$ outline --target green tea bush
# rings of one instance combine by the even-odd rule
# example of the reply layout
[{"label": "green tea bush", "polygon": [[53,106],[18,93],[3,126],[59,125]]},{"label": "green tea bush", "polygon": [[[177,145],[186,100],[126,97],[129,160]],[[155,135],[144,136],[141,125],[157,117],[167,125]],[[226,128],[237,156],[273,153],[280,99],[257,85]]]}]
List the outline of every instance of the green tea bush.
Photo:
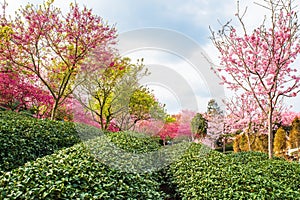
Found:
[{"label": "green tea bush", "polygon": [[108,133],[94,139],[90,140],[85,143],[93,154],[95,155],[97,159],[103,163],[106,163],[108,166],[124,172],[137,173],[152,172],[157,171],[165,167],[175,160],[177,160],[184,152],[188,147],[190,143],[182,143],[174,145],[169,145],[164,147],[160,144],[158,139],[147,136],[139,133],[129,132],[119,132],[115,133]]},{"label": "green tea bush", "polygon": [[158,138],[155,138],[145,134],[133,132],[131,131],[127,131],[123,132],[113,132],[106,134],[110,141],[117,145],[118,147],[130,152],[135,153],[143,153],[158,150],[161,146]]},{"label": "green tea bush", "polygon": [[87,146],[82,143],[69,148],[58,151],[55,153],[27,163],[23,166],[3,174],[0,178],[0,194],[3,199],[93,199],[164,199],[164,195],[159,189],[160,184],[156,174],[148,173],[139,174],[135,173],[128,173],[116,170],[107,166],[99,161],[91,152]]},{"label": "green tea bush", "polygon": [[66,147],[72,146],[80,141],[80,140],[73,123],[56,121],[41,120],[26,116],[20,115],[16,113],[7,111],[1,111],[0,114],[0,173],[4,171],[8,171],[22,165],[28,161],[51,154],[56,150]]},{"label": "green tea bush", "polygon": [[258,152],[245,152],[230,154],[222,154],[212,150],[203,157],[203,147],[194,143],[189,150],[178,162],[174,162],[170,167],[170,174],[173,184],[177,186],[177,191],[182,199],[300,199],[300,165],[297,163],[290,163],[282,159],[276,158],[270,161],[266,154]]}]

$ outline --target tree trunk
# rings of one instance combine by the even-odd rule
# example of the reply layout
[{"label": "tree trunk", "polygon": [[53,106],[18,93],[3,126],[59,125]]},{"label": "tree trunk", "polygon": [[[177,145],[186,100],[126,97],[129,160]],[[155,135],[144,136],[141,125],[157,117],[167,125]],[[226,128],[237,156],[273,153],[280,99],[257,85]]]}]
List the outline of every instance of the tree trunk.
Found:
[{"label": "tree trunk", "polygon": [[273,157],[273,133],[272,126],[273,126],[272,117],[273,111],[272,106],[269,110],[268,117],[268,149],[269,159],[272,159]]},{"label": "tree trunk", "polygon": [[223,153],[227,152],[226,151],[226,138],[224,136],[222,140],[223,140]]},{"label": "tree trunk", "polygon": [[251,121],[248,125],[248,130],[246,132],[246,136],[247,138],[249,151],[252,151],[251,147],[250,138],[249,131],[250,133],[251,127]]},{"label": "tree trunk", "polygon": [[246,134],[248,145],[249,151],[252,151],[250,140],[249,132],[248,130]]},{"label": "tree trunk", "polygon": [[55,100],[53,107],[51,111],[51,114],[50,119],[53,120],[55,119],[56,112],[58,107],[58,102],[59,101]]},{"label": "tree trunk", "polygon": [[194,135],[194,133],[191,133],[191,140],[194,141],[195,140]]}]

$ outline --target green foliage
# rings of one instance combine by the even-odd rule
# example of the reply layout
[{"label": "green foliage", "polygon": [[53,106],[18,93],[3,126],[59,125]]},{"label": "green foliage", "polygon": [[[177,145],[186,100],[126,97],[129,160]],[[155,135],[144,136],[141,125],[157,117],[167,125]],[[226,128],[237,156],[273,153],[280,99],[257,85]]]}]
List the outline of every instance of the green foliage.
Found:
[{"label": "green foliage", "polygon": [[108,133],[89,141],[85,143],[97,158],[100,161],[115,169],[131,173],[141,173],[153,171],[157,171],[165,167],[175,160],[177,160],[188,147],[190,144],[186,142],[183,142],[175,145],[171,145],[167,147],[163,147],[159,142],[159,138],[153,138],[139,133],[129,132],[117,132],[115,133]]},{"label": "green foliage", "polygon": [[[290,163],[278,158],[269,161],[267,154],[255,152],[246,152],[225,155],[198,144],[182,143],[165,147],[160,146],[157,139],[137,133],[129,132],[105,133],[96,128],[77,124],[76,129],[82,137],[85,142],[57,151],[50,155],[39,158],[9,172],[5,172],[0,175],[0,192],[1,198],[14,199],[137,199],[241,199],[297,199],[300,195],[299,186],[300,172],[299,163]],[[42,127],[39,121],[49,124],[49,121],[36,120],[32,118],[20,116],[13,113],[6,114],[0,113],[1,117],[7,116],[6,121],[18,120],[18,122],[34,120],[38,127]],[[62,126],[69,123],[55,122]],[[42,126],[44,130],[49,130],[46,126]],[[0,118],[2,124],[4,119]],[[14,135],[20,138],[21,135]]]},{"label": "green foliage", "polygon": [[124,127],[125,123],[117,123],[121,126],[121,130],[128,130],[135,126],[138,121],[143,120],[155,119],[158,120],[164,120],[166,116],[164,105],[161,105],[155,98],[155,97],[147,87],[142,86],[133,91],[130,97],[128,107],[128,111],[127,115],[123,116],[122,120],[117,120],[117,122],[123,121],[124,122],[126,117],[129,119],[127,125],[125,126]]},{"label": "green foliage", "polygon": [[78,75],[78,82],[80,90],[74,91],[75,98],[81,102],[88,111],[95,116],[97,121],[103,130],[107,130],[112,119],[114,120],[120,130],[128,130],[133,126],[131,122],[131,114],[135,115],[136,119],[148,118],[149,110],[153,103],[154,99],[147,89],[140,87],[139,82],[140,78],[149,74],[143,63],[143,60],[139,61],[134,65],[128,57],[115,57],[112,63],[99,67],[103,64],[96,59],[93,64],[96,66],[97,70],[89,71],[88,70]]},{"label": "green foliage", "polygon": [[170,115],[167,115],[165,118],[165,122],[168,123],[176,122],[176,118]]},{"label": "green foliage", "polygon": [[170,167],[171,171],[173,184],[177,185],[177,191],[180,195],[182,199],[300,199],[299,183],[300,173],[300,167],[298,163],[289,163],[282,159],[276,158],[269,160],[267,154],[256,152],[244,152],[232,154],[224,154],[214,151],[207,152],[203,154],[203,147],[197,144],[193,144],[183,157],[178,162],[174,162]]},{"label": "green foliage", "polygon": [[109,139],[112,142],[118,147],[126,151],[134,153],[145,153],[158,150],[161,146],[158,139],[149,136],[141,133],[137,133],[130,131],[126,131],[124,132],[119,132],[109,133],[106,135]]},{"label": "green foliage", "polygon": [[80,123],[74,123],[74,125],[79,136],[82,141],[86,141],[88,140],[95,139],[95,138],[103,135],[104,134],[108,133],[109,132],[100,129],[96,127]]},{"label": "green foliage", "polygon": [[287,135],[285,130],[281,127],[276,131],[276,132],[274,140],[274,151],[276,156],[284,156],[284,152],[282,151],[286,150],[287,146]]},{"label": "green foliage", "polygon": [[199,113],[197,113],[193,118],[191,122],[191,129],[192,133],[193,133],[201,137],[202,138],[206,136],[207,132],[208,124],[207,125],[207,120]]},{"label": "green foliage", "polygon": [[51,154],[56,150],[66,147],[69,147],[81,141],[76,131],[73,123],[67,123],[57,121],[39,120],[31,117],[20,115],[16,113],[7,111],[0,111],[0,171],[8,171],[22,165],[26,162]]},{"label": "green foliage", "polygon": [[293,121],[292,123],[292,127],[290,132],[289,139],[288,144],[289,142],[289,146],[292,150],[294,148],[298,148],[300,145],[300,120],[297,116]]},{"label": "green foliage", "polygon": [[85,145],[81,143],[69,148],[61,150],[51,155],[40,158],[35,161],[27,163],[23,166],[0,176],[0,194],[2,198],[17,199],[163,199],[163,195],[159,190],[159,183],[157,177],[152,175],[151,173],[139,174],[123,172],[108,167],[99,161],[89,150]]},{"label": "green foliage", "polygon": [[[131,64],[129,58],[116,58],[113,63],[113,66],[108,66],[103,69],[101,67],[100,71],[96,71],[92,74],[89,73],[85,74],[84,80],[88,80],[80,84],[88,91],[89,101],[86,105],[87,108],[99,117],[98,121],[102,129],[107,130],[110,122],[113,118],[115,114],[115,110],[119,110],[119,108],[115,109],[114,108],[117,99],[123,91],[119,91],[117,88],[120,83],[125,75],[134,65]],[[128,101],[123,103],[128,104]],[[82,101],[82,99],[78,98]]]},{"label": "green foliage", "polygon": [[11,27],[11,25],[4,25],[4,26],[2,25],[0,29],[0,37],[1,39],[0,46],[4,46],[2,45],[6,43],[5,42],[10,40],[11,38],[11,34],[12,36],[13,31]]}]

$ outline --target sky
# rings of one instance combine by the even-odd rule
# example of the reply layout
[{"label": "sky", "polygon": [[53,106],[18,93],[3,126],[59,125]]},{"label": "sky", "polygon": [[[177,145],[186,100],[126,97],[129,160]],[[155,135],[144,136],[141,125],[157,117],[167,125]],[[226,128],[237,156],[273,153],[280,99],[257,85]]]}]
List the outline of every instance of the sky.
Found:
[{"label": "sky", "polygon": [[[130,57],[133,61],[140,58],[144,58],[144,62],[151,73],[149,76],[142,79],[141,84],[146,85],[152,90],[161,103],[166,104],[167,111],[172,114],[177,113],[183,109],[187,109],[202,112],[206,111],[208,101],[213,98],[217,100],[222,109],[222,99],[231,96],[231,92],[219,84],[219,80],[210,69],[210,63],[219,64],[218,53],[210,39],[210,26],[214,30],[218,30],[227,21],[232,20],[232,24],[239,28],[239,26],[235,19],[235,14],[237,10],[236,0],[141,0],[75,0],[80,6],[84,5],[93,9],[93,13],[100,16],[109,24],[117,28],[119,36],[119,48],[122,55]],[[252,29],[258,26],[262,22],[264,15],[268,12],[264,8],[252,2],[254,0],[242,0],[240,4],[241,12],[247,7],[247,12],[245,16],[245,23],[248,28]],[[7,0],[8,5],[7,13],[12,15],[21,5],[25,6],[28,2],[35,5],[44,2],[36,0]],[[295,98],[289,99],[285,101],[286,105],[293,105],[293,111],[300,112],[300,94]],[[75,1],[65,0],[55,0],[55,4],[64,12],[66,12],[70,3]],[[262,2],[261,0],[255,2]]]}]

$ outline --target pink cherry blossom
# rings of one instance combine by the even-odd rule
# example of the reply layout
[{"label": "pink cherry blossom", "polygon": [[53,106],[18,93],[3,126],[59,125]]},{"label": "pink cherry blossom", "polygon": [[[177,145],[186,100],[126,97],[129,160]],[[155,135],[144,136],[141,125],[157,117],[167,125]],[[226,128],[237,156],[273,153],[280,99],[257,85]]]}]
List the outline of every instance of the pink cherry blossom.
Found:
[{"label": "pink cherry blossom", "polygon": [[235,29],[228,24],[223,27],[224,29],[216,33],[212,31],[212,41],[221,54],[221,63],[222,67],[217,67],[216,71],[220,71],[220,77],[223,84],[230,89],[243,95],[235,97],[237,101],[232,104],[234,105],[238,103],[240,105],[237,110],[233,107],[228,107],[231,116],[238,125],[244,126],[244,130],[249,125],[253,126],[259,122],[259,126],[267,132],[269,136],[269,157],[271,158],[273,154],[272,148],[273,132],[276,122],[281,111],[278,107],[283,97],[295,97],[300,90],[300,74],[295,72],[291,65],[300,53],[300,44],[299,29],[300,25],[297,19],[297,12],[293,11],[290,0],[279,3],[269,0],[267,6],[271,12],[269,27],[264,23],[259,26],[250,33],[247,30],[241,13],[236,14],[244,31],[241,35]]}]

